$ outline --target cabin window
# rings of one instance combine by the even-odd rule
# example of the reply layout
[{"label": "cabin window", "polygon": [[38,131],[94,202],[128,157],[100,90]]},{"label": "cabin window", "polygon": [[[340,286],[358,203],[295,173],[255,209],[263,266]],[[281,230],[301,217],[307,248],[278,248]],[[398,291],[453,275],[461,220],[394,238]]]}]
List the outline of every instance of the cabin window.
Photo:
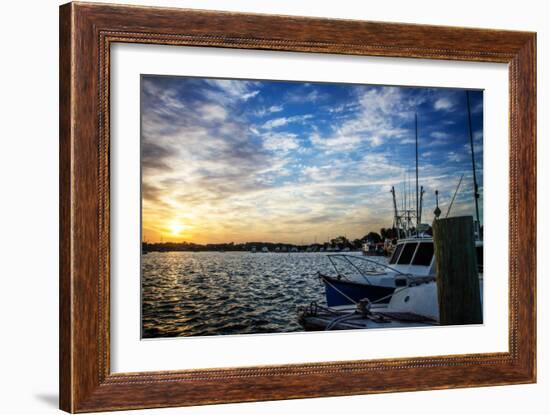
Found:
[{"label": "cabin window", "polygon": [[432,259],[434,250],[433,243],[426,242],[420,243],[412,264],[415,265],[430,266]]},{"label": "cabin window", "polygon": [[417,246],[417,243],[406,243],[404,247],[402,251],[403,251],[397,263],[401,265],[406,265],[410,264],[412,258]]},{"label": "cabin window", "polygon": [[394,264],[398,261],[396,260],[398,259],[403,247],[403,244],[398,244],[389,262],[390,264]]}]

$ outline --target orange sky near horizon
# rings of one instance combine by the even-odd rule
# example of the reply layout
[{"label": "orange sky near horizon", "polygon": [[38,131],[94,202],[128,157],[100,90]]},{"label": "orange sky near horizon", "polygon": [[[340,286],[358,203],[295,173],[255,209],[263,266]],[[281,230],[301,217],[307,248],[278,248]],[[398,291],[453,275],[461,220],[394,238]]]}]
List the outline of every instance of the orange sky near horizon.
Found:
[{"label": "orange sky near horizon", "polygon": [[[268,81],[255,81],[143,75],[141,84],[142,238],[144,242],[240,243],[259,242],[302,244],[321,243],[342,235],[352,240],[393,225],[393,204],[390,188],[395,185],[399,207],[414,207],[415,113],[418,117],[420,185],[424,186],[424,223],[431,223],[435,206],[435,189],[439,190],[440,208],[445,212],[460,177],[464,173],[464,180],[453,206],[453,215],[473,214],[472,168],[467,121],[465,90],[436,88]],[[482,195],[483,96],[481,91],[472,91],[473,137]]]}]

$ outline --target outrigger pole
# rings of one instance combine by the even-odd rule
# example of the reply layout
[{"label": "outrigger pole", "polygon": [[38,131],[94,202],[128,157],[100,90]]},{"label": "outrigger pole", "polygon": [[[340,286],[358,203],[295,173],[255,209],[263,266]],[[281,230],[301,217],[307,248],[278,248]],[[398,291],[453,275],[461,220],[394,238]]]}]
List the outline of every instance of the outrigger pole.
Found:
[{"label": "outrigger pole", "polygon": [[479,211],[478,202],[479,196],[478,185],[476,175],[476,169],[474,152],[474,148],[472,128],[470,101],[469,91],[467,89],[466,93],[468,113],[468,121],[470,144],[471,150],[472,168],[473,172],[474,194],[476,214],[476,226],[475,226],[478,236],[480,236],[480,228]]},{"label": "outrigger pole", "polygon": [[397,236],[399,240],[401,236],[401,234],[400,230],[401,226],[400,220],[398,212],[396,199],[395,190],[394,186],[392,186],[391,191],[393,197],[394,213],[394,226],[397,230],[398,235]]},{"label": "outrigger pole", "polygon": [[462,174],[459,181],[452,198],[447,211],[445,218],[447,218],[448,217],[450,213],[455,199],[461,184],[464,176],[464,174]]}]

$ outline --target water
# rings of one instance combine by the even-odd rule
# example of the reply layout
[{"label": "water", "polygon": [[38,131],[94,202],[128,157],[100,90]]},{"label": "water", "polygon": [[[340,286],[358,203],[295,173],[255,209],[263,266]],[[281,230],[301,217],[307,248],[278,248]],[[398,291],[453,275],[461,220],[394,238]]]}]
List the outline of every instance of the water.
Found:
[{"label": "water", "polygon": [[290,332],[303,330],[297,320],[297,307],[309,305],[313,300],[325,306],[324,289],[316,274],[320,271],[333,276],[334,271],[326,255],[321,253],[262,253],[234,252],[153,252],[143,256],[142,265],[142,334],[143,338]]}]

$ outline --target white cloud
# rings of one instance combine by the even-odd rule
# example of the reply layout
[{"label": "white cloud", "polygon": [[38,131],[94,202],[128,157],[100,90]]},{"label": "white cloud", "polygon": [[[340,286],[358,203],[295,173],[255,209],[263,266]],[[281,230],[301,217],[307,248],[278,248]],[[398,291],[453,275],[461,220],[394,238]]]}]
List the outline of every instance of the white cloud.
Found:
[{"label": "white cloud", "polygon": [[174,113],[181,113],[187,108],[184,104],[178,97],[177,89],[171,88],[159,88],[155,83],[150,80],[143,80],[142,85],[143,91],[153,96],[160,101],[160,105],[157,106],[155,113],[163,115],[170,115]]},{"label": "white cloud", "polygon": [[315,103],[323,100],[327,98],[327,95],[321,93],[316,89],[309,84],[303,84],[307,88],[302,88],[298,91],[294,91],[286,95],[286,100],[289,102],[300,103],[304,103],[308,102],[311,103]]},{"label": "white cloud", "polygon": [[227,113],[225,109],[221,106],[214,104],[205,104],[200,108],[200,112],[203,118],[208,121],[222,121],[226,119]]},{"label": "white cloud", "polygon": [[449,161],[454,162],[460,162],[464,160],[465,158],[465,154],[463,153],[459,153],[452,151],[448,153],[447,157]]},{"label": "white cloud", "polygon": [[353,149],[354,147],[362,141],[361,137],[357,135],[337,135],[329,137],[322,138],[318,133],[313,133],[310,137],[310,141],[315,145],[328,150],[337,151],[341,151]]},{"label": "white cloud", "polygon": [[257,88],[259,87],[259,83],[254,81],[234,80],[213,79],[209,79],[204,81],[216,90],[205,91],[205,96],[211,100],[224,103],[229,103],[237,101],[246,101],[258,95],[260,91]]},{"label": "white cloud", "polygon": [[261,108],[254,113],[255,115],[259,117],[263,117],[266,115],[283,111],[284,108],[283,105],[274,105],[267,108]]},{"label": "white cloud", "polygon": [[246,101],[249,99],[254,97],[259,94],[260,91],[258,90],[256,90],[249,93],[242,94],[240,97],[242,100]]},{"label": "white cloud", "polygon": [[262,125],[262,128],[268,130],[287,125],[287,124],[292,123],[297,123],[302,122],[313,117],[311,114],[307,114],[303,115],[286,117],[275,118],[267,121]]},{"label": "white cloud", "polygon": [[383,88],[370,89],[360,94],[358,100],[360,105],[359,109],[356,113],[356,117],[343,123],[339,131],[346,132],[358,132],[369,133],[370,136],[376,136],[381,139],[404,138],[410,133],[410,131],[398,125],[397,117],[401,121],[408,118],[412,119],[414,109],[407,104],[400,89],[393,87],[381,87]]},{"label": "white cloud", "polygon": [[431,137],[437,139],[445,139],[449,138],[449,134],[444,132],[435,131],[430,134]]},{"label": "white cloud", "polygon": [[272,151],[276,151],[278,150],[286,152],[295,149],[299,147],[299,143],[295,134],[285,133],[269,133],[263,136],[263,144],[265,149]]},{"label": "white cloud", "polygon": [[288,124],[288,118],[282,117],[278,118],[272,119],[264,123],[262,126],[263,129],[271,129],[279,127]]},{"label": "white cloud", "polygon": [[437,110],[452,110],[454,106],[454,103],[449,99],[445,97],[444,97],[437,99],[434,104],[434,108]]},{"label": "white cloud", "polygon": [[368,138],[368,140],[372,146],[376,147],[381,145],[383,142],[383,140],[378,136],[372,136]]},{"label": "white cloud", "polygon": [[345,106],[343,105],[338,105],[340,106],[328,108],[328,111],[331,113],[340,113],[344,111],[345,110]]},{"label": "white cloud", "polygon": [[315,102],[319,100],[322,96],[318,91],[314,89],[305,95],[302,100],[305,102]]},{"label": "white cloud", "polygon": [[[475,143],[474,141],[474,153],[477,154],[481,154],[483,151],[483,144],[481,143]],[[468,143],[464,145],[465,152],[468,154],[472,153],[471,152],[471,145]]]},{"label": "white cloud", "polygon": [[[378,147],[388,140],[395,139],[406,140],[411,131],[400,125],[403,120],[412,119],[414,108],[410,106],[412,102],[415,106],[418,102],[414,99],[405,100],[400,88],[392,87],[367,88],[356,88],[356,102],[348,104],[348,108],[353,109],[352,116],[333,126],[333,133],[324,138],[317,134],[311,137],[312,143],[323,148],[329,148],[333,151],[346,151],[363,142],[369,143],[371,147]],[[342,111],[346,108],[335,107],[332,111],[337,113]]]},{"label": "white cloud", "polygon": [[320,168],[316,166],[308,166],[303,168],[302,173],[307,176],[311,178],[315,178],[319,175],[320,171]]},{"label": "white cloud", "polygon": [[329,165],[325,165],[307,166],[302,169],[302,174],[306,179],[303,186],[307,186],[310,181],[316,182],[317,184],[322,183],[326,183],[326,186],[334,188],[335,186],[343,184],[342,180],[345,173],[345,166],[335,161]]},{"label": "white cloud", "polygon": [[471,112],[474,113],[482,113],[483,111],[483,100],[482,98],[476,105],[471,108]]},{"label": "white cloud", "polygon": [[274,105],[270,107],[269,106],[268,111],[271,113],[279,112],[283,110],[285,108],[282,105],[278,106],[276,105]]},{"label": "white cloud", "polygon": [[449,133],[439,131],[435,131],[430,134],[430,136],[433,140],[428,144],[431,146],[444,146],[452,143],[451,136]]}]

